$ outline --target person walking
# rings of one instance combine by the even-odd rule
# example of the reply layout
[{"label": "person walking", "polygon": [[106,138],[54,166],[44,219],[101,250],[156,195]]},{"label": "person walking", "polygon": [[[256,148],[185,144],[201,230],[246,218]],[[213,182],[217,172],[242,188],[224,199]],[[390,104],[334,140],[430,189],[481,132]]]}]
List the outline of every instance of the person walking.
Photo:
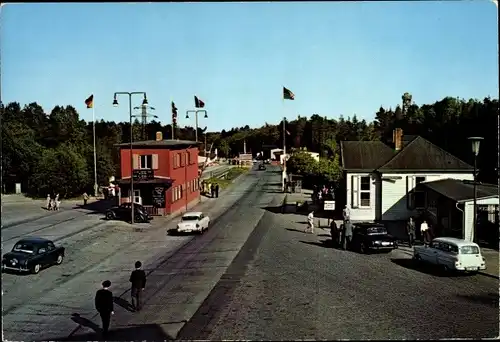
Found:
[{"label": "person walking", "polygon": [[59,193],[58,195],[57,193],[54,201],[55,206],[55,210],[57,210],[58,211],[60,207]]},{"label": "person walking", "polygon": [[424,243],[425,244],[427,245],[430,241],[429,231],[429,227],[426,221],[427,220],[423,220],[423,221],[420,227],[420,230],[423,237]]},{"label": "person walking", "polygon": [[352,229],[352,225],[350,220],[348,219],[344,221],[343,230],[343,237],[344,235],[343,244],[343,250],[346,250],[351,248],[352,235],[353,235]]},{"label": "person walking", "polygon": [[314,233],[314,211],[311,211],[308,215],[307,220],[308,220],[306,229],[305,230],[306,233]]},{"label": "person walking", "polygon": [[48,194],[46,200],[46,208],[47,210],[51,210],[51,198],[50,194]]},{"label": "person walking", "polygon": [[219,185],[217,182],[215,185],[215,195],[217,199],[219,196]]},{"label": "person walking", "polygon": [[330,231],[332,238],[333,244],[334,246],[338,246],[340,245],[341,237],[341,232],[338,228],[337,224],[336,223],[333,219],[330,225]]},{"label": "person walking", "polygon": [[412,248],[415,240],[416,231],[415,222],[413,221],[413,217],[410,217],[408,222],[407,225],[407,229],[408,243],[410,248]]},{"label": "person walking", "polygon": [[87,193],[85,192],[84,191],[83,196],[84,206],[86,206],[89,199],[89,197]]},{"label": "person walking", "polygon": [[212,196],[213,194],[213,188],[212,190],[213,185],[210,183],[208,183],[208,192],[209,192],[211,197],[214,197]]},{"label": "person walking", "polygon": [[95,306],[101,318],[102,324],[103,335],[105,338],[108,334],[110,323],[111,315],[113,315],[114,311],[113,294],[109,289],[111,285],[111,281],[107,280],[102,283],[102,289],[100,289],[96,292],[95,301]]},{"label": "person walking", "polygon": [[346,205],[344,209],[343,210],[343,215],[344,221],[349,220],[350,220],[350,209],[349,205]]},{"label": "person walking", "polygon": [[142,309],[142,305],[143,301],[142,302],[143,293],[146,283],[146,276],[145,271],[141,269],[142,264],[139,260],[135,264],[135,270],[131,274],[130,278],[131,286],[132,306],[134,311],[139,311]]}]

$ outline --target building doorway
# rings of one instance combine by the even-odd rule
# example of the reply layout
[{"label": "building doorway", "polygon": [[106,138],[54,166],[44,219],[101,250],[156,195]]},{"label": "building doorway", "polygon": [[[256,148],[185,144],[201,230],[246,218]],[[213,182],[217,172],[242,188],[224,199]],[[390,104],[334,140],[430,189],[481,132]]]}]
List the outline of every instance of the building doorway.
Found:
[{"label": "building doorway", "polygon": [[138,189],[134,189],[134,194],[133,199],[134,203],[138,203],[142,205],[142,198],[140,192],[140,190]]}]

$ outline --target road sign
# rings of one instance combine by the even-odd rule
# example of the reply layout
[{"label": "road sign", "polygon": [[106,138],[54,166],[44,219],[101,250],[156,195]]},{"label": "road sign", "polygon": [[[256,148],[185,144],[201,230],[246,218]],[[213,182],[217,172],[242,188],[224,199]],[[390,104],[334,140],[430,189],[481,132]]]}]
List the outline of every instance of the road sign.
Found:
[{"label": "road sign", "polygon": [[324,209],[325,211],[330,210],[335,210],[335,201],[324,201]]}]

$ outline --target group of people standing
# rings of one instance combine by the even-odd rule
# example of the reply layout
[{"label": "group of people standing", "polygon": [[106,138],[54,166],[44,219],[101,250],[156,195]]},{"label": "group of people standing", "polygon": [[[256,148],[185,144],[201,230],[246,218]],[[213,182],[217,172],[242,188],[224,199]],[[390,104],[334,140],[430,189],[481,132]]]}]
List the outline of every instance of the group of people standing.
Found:
[{"label": "group of people standing", "polygon": [[60,203],[59,194],[48,194],[46,200],[46,209],[49,210],[56,210],[56,211],[60,209]]},{"label": "group of people standing", "polygon": [[333,219],[330,225],[330,230],[332,238],[334,245],[340,247],[344,250],[350,249],[353,234],[353,230],[352,223],[350,219],[350,211],[349,206],[346,206],[343,211],[343,222],[339,228]]},{"label": "group of people standing", "polygon": [[[114,313],[114,298],[110,289],[111,285],[111,281],[107,280],[102,283],[102,288],[97,291],[95,297],[95,307],[101,318],[102,324],[103,338],[108,335],[111,318]],[[143,294],[146,283],[146,274],[144,270],[142,270],[142,263],[138,261],[134,264],[135,268],[132,272],[129,279],[131,285],[131,289],[132,311],[136,312],[141,310],[143,306]]]},{"label": "group of people standing", "polygon": [[218,198],[219,196],[219,184],[217,183],[209,183],[205,184],[205,183],[202,185],[206,185],[206,189],[205,186],[203,188],[205,193],[210,193],[211,198]]},{"label": "group of people standing", "polygon": [[[410,217],[406,227],[408,239],[408,243],[410,248],[415,244],[416,236],[417,238],[416,224],[413,217]],[[434,236],[433,231],[425,219],[424,219],[420,225],[420,233],[423,239],[424,244],[429,244],[433,237]]]}]

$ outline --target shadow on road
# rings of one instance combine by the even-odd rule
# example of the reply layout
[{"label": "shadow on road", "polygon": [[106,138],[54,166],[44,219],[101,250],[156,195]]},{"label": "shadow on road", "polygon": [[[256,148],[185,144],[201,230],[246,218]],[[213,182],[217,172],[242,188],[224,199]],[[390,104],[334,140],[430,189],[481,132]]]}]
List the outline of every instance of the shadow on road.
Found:
[{"label": "shadow on road", "polygon": [[60,337],[52,338],[49,340],[60,341],[101,341],[105,340],[109,341],[156,341],[173,340],[173,337],[167,335],[159,325],[155,324],[144,324],[123,328],[113,329],[112,326],[105,339],[102,336],[101,329],[97,332],[78,334],[78,331],[70,337]]},{"label": "shadow on road", "polygon": [[114,303],[118,305],[128,311],[132,312],[134,311],[132,305],[126,300],[122,298],[118,297],[114,297],[113,299]]},{"label": "shadow on road", "polygon": [[328,239],[324,240],[320,240],[319,242],[311,241],[299,241],[302,243],[311,245],[316,246],[327,248],[333,248],[333,242],[331,239]]},{"label": "shadow on road", "polygon": [[473,302],[481,304],[492,307],[498,308],[499,304],[499,298],[498,293],[487,293],[489,294],[467,295],[457,295],[458,298],[462,300]]},{"label": "shadow on road", "polygon": [[82,209],[90,211],[94,213],[102,213],[106,212],[106,210],[114,206],[118,206],[118,200],[116,199],[99,199],[99,200],[86,204],[88,205],[79,204],[75,205],[72,209]]},{"label": "shadow on road", "polygon": [[95,323],[81,316],[77,313],[73,313],[71,319],[72,320],[76,323],[82,326],[84,326],[90,328],[96,332],[100,332],[100,327]]},{"label": "shadow on road", "polygon": [[[297,232],[301,233],[306,234],[305,229],[305,228],[302,230],[290,228],[286,228],[287,231]],[[309,234],[308,232],[307,234]]]},{"label": "shadow on road", "polygon": [[441,269],[432,265],[428,265],[409,258],[403,258],[401,259],[391,259],[391,262],[399,266],[409,269],[417,271],[430,275],[440,277],[446,277],[455,276],[459,274],[447,273]]}]

